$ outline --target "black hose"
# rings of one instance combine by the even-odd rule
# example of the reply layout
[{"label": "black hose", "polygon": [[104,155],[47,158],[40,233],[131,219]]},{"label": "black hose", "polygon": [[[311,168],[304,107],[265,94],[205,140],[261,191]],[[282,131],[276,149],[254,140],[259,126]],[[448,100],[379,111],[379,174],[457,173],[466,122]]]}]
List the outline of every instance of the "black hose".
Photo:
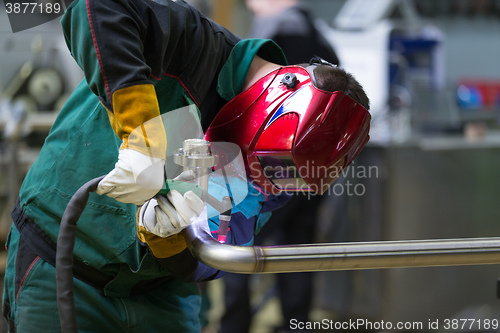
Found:
[{"label": "black hose", "polygon": [[77,229],[76,224],[86,206],[90,193],[95,191],[99,182],[105,177],[101,176],[86,183],[75,193],[69,202],[62,217],[57,243],[56,262],[56,284],[58,307],[62,333],[78,333],[73,290],[73,252]]}]

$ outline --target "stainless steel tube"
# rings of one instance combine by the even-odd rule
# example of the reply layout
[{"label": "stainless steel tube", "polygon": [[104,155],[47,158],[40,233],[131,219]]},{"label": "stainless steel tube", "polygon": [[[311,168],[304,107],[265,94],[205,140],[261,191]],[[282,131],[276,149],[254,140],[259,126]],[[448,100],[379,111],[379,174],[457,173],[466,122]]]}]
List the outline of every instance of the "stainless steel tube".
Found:
[{"label": "stainless steel tube", "polygon": [[196,226],[192,225],[184,230],[189,249],[197,259],[207,265],[227,272],[252,274],[259,273],[274,273],[320,271],[371,269],[412,267],[500,264],[500,238],[485,238],[430,240],[391,241],[323,244],[297,245],[264,247],[233,246],[220,244],[207,233]]}]

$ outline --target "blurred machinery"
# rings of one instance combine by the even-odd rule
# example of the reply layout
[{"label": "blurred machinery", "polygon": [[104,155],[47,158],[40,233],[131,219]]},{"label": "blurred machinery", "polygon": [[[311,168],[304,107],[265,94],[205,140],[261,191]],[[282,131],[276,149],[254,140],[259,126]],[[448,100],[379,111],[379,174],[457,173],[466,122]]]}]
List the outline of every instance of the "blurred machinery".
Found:
[{"label": "blurred machinery", "polygon": [[[62,74],[64,70],[57,66],[58,50],[53,46],[49,45],[48,55],[49,61],[42,59],[42,54],[44,47],[43,37],[39,35],[33,37],[29,44],[31,51],[25,61],[15,66],[9,66],[10,57],[6,57],[5,62],[2,66],[8,66],[10,70],[15,69],[9,79],[1,83],[5,86],[0,98],[4,102],[15,103],[20,102],[27,111],[32,113],[57,111],[61,109],[69,93],[66,81]],[[6,48],[6,55],[10,49]],[[13,63],[20,61],[17,58]],[[7,44],[13,42],[8,40]]]},{"label": "blurred machinery", "polygon": [[10,226],[10,208],[14,205],[23,177],[35,159],[60,109],[71,92],[83,77],[83,73],[71,57],[66,47],[59,22],[53,21],[29,30],[12,34],[5,12],[0,12],[0,171],[0,230],[0,240],[5,238]]},{"label": "blurred machinery", "polygon": [[421,131],[427,131],[436,127],[446,130],[457,126],[456,117],[448,96],[444,91],[445,85],[444,59],[443,46],[445,39],[441,31],[434,25],[424,24],[418,15],[411,1],[401,0],[351,0],[346,2],[334,20],[334,28],[324,25],[321,29],[336,48],[343,67],[357,78],[366,90],[371,101],[371,111],[374,117],[372,124],[373,129],[371,135],[373,141],[406,141]]}]

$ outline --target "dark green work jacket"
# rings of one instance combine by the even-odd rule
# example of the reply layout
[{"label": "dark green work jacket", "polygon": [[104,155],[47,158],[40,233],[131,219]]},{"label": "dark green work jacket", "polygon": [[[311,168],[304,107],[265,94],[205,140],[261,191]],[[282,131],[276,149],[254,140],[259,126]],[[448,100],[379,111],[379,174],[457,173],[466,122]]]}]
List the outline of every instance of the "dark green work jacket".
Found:
[{"label": "dark green work jacket", "polygon": [[[281,51],[273,42],[258,39],[242,40],[203,16],[183,1],[151,0],[75,0],[62,18],[63,31],[71,54],[85,72],[85,79],[75,90],[61,111],[37,159],[25,179],[20,194],[22,210],[53,240],[57,239],[60,219],[71,196],[88,180],[106,174],[114,168],[121,142],[110,125],[110,118],[114,111],[113,94],[121,89],[137,85],[153,85],[161,113],[195,104],[200,111],[202,126],[206,128],[223,105],[241,91],[250,63],[256,54],[276,63],[287,64]],[[77,259],[108,274],[125,276],[132,285],[135,280],[161,276],[169,274],[145,253],[136,237],[135,224],[136,205],[119,202],[111,198],[92,193],[87,206],[79,221],[74,255]]]}]

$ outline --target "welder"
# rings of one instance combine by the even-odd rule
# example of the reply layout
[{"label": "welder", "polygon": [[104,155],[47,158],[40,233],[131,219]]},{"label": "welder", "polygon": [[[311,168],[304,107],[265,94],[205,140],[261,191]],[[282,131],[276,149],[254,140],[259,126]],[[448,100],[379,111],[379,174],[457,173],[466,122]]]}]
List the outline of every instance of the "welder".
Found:
[{"label": "welder", "polygon": [[[74,289],[79,332],[200,332],[198,317],[200,298],[196,282],[218,278],[224,274],[197,261],[187,249],[181,229],[204,216],[206,204],[191,191],[182,194],[166,187],[174,176],[165,172],[168,130],[177,124],[164,124],[161,115],[185,107],[197,107],[208,140],[232,142],[240,146],[249,180],[247,198],[233,208],[226,243],[242,245],[251,244],[255,232],[264,223],[269,212],[285,204],[289,197],[286,189],[322,192],[335,180],[338,171],[307,175],[308,160],[329,171],[347,166],[368,140],[368,98],[354,78],[342,70],[318,58],[302,66],[288,66],[280,49],[272,41],[257,39],[241,40],[226,29],[205,17],[183,1],[163,0],[74,0],[68,8],[61,21],[68,48],[86,76],[75,90],[61,111],[38,157],[25,179],[12,215],[14,223],[7,241],[8,261],[5,275],[3,312],[11,332],[60,332],[55,285],[55,252],[60,220],[70,198],[87,180],[106,175],[90,198],[78,225],[74,257]],[[285,165],[287,174],[277,172],[277,167]],[[210,217],[210,223],[218,225],[218,217]],[[161,191],[167,191],[167,196],[156,196]],[[284,119],[291,120],[284,128]]]}]

